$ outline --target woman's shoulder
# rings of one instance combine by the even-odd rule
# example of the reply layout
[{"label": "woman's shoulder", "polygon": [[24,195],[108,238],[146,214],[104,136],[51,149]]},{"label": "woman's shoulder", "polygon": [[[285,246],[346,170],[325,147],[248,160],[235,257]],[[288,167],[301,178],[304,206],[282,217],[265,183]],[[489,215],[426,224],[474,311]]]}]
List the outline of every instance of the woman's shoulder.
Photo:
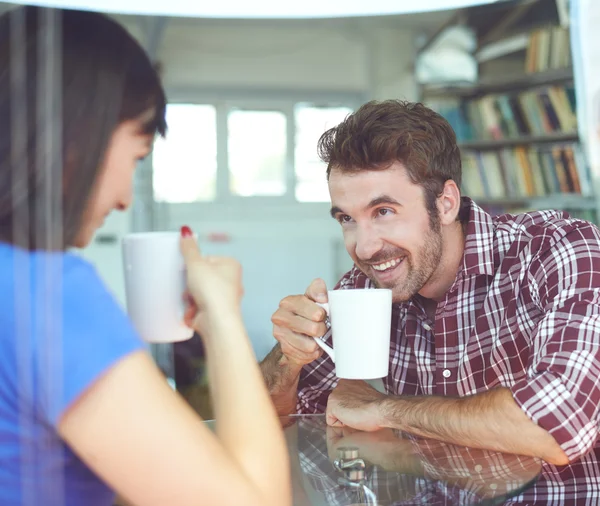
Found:
[{"label": "woman's shoulder", "polygon": [[[70,325],[93,321],[100,329],[105,327],[102,323],[128,327],[129,323],[123,310],[103,281],[92,263],[75,253],[65,252],[28,251],[6,244],[0,244],[0,300],[7,302],[1,311],[7,319],[12,319],[10,313],[24,317],[24,311],[34,320],[42,317],[44,312],[50,311],[54,315],[62,314],[62,324],[66,330]],[[27,304],[16,305],[18,300],[27,301]]]},{"label": "woman's shoulder", "polygon": [[41,251],[30,251],[5,243],[0,242],[0,280],[10,284],[19,283],[25,286],[25,282],[30,287],[45,283],[64,288],[79,283],[83,280],[90,282],[102,284],[101,280],[94,266],[81,256],[74,253],[62,251],[55,252]]},{"label": "woman's shoulder", "polygon": [[[4,351],[5,361],[0,360],[0,367],[13,372],[8,375],[16,378],[17,357],[28,359],[33,383],[39,387],[38,397],[29,399],[33,403],[43,402],[41,408],[52,424],[56,424],[61,414],[101,375],[126,355],[145,347],[123,309],[103,282],[92,264],[76,254],[63,252],[29,252],[2,244],[0,252],[0,352]],[[58,390],[47,391],[47,385],[62,385]],[[5,299],[9,304],[1,304]]]}]

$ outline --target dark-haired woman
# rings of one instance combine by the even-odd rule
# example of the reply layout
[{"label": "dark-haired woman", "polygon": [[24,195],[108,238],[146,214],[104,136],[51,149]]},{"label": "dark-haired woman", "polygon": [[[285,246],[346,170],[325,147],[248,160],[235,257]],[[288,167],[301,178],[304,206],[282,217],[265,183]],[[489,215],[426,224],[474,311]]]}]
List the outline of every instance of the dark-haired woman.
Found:
[{"label": "dark-haired woman", "polygon": [[110,211],[127,209],[132,199],[132,180],[137,162],[149,154],[155,133],[165,134],[165,95],[151,62],[133,38],[117,23],[100,14],[26,7],[0,16],[0,505],[111,505],[115,491],[134,505],[290,505],[290,492],[284,440],[249,344],[240,315],[241,277],[239,265],[234,260],[202,257],[187,227],[183,227],[181,245],[187,266],[190,303],[185,321],[203,336],[208,361],[218,427],[215,437],[181,398],[169,388],[127,318],[89,264],[66,251],[70,246],[85,247]]}]

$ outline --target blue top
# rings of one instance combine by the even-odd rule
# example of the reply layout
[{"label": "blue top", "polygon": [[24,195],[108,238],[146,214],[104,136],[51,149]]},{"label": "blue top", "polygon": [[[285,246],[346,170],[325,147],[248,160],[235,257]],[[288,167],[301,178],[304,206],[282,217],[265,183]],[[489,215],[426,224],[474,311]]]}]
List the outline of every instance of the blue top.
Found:
[{"label": "blue top", "polygon": [[107,506],[112,504],[115,495],[62,441],[57,432],[57,424],[65,410],[98,378],[120,359],[134,351],[146,348],[124,312],[104,285],[93,267],[81,258],[67,253],[28,252],[0,242],[0,503],[4,506],[20,505],[71,506]]}]

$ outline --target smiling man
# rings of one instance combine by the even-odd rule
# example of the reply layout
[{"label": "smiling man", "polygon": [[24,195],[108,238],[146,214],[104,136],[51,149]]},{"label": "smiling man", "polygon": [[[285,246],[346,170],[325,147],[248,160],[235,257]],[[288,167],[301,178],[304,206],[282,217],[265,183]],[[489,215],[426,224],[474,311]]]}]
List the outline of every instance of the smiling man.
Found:
[{"label": "smiling man", "polygon": [[337,381],[334,365],[311,338],[324,335],[331,345],[331,336],[324,323],[325,313],[315,302],[327,301],[325,282],[316,279],[304,294],[284,298],[273,317],[274,335],[279,342],[260,366],[279,414],[327,412],[328,424],[370,430],[387,427],[460,445],[539,457],[546,461],[546,490],[539,498],[563,494],[566,486],[557,476],[555,467],[569,464],[570,492],[581,497],[600,491],[600,470],[596,450],[600,410],[600,231],[593,225],[554,210],[492,217],[460,193],[461,159],[454,132],[443,118],[423,105],[397,101],[369,102],[321,137],[318,150],[327,167],[333,217],[340,223],[347,251],[356,265],[341,279],[335,289],[383,287],[393,290],[392,327],[389,374],[383,381],[386,393],[380,393],[363,381]]}]

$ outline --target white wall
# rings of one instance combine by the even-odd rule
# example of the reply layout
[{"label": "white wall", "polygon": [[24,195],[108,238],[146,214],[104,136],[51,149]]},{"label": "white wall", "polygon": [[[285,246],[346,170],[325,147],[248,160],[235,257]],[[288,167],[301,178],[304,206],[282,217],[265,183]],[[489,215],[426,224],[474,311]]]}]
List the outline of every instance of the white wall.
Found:
[{"label": "white wall", "polygon": [[164,67],[164,83],[169,90],[182,88],[298,90],[359,92],[370,98],[415,97],[415,89],[412,80],[411,64],[414,52],[414,39],[419,27],[382,17],[369,19],[250,22],[236,21],[207,21],[175,18],[167,23],[157,57]]},{"label": "white wall", "polygon": [[104,225],[97,233],[95,238],[87,248],[78,251],[79,254],[94,264],[100,275],[104,280],[122,306],[126,307],[125,298],[124,273],[123,269],[121,249],[121,240],[124,235],[131,231],[131,212],[113,212],[108,216]]},{"label": "white wall", "polygon": [[418,91],[413,72],[413,62],[415,55],[415,39],[417,35],[417,30],[409,29],[398,29],[384,28],[371,32],[370,48],[371,54],[370,62],[371,87],[369,91],[369,99],[383,100],[395,98],[415,101],[418,97]]},{"label": "white wall", "polygon": [[366,49],[362,35],[354,33],[345,28],[330,31],[324,27],[296,26],[286,27],[269,24],[260,28],[241,24],[221,25],[199,24],[193,20],[177,20],[168,24],[158,57],[165,67],[164,83],[167,88],[192,87],[244,88],[336,90],[364,91],[368,83],[365,71]]}]

